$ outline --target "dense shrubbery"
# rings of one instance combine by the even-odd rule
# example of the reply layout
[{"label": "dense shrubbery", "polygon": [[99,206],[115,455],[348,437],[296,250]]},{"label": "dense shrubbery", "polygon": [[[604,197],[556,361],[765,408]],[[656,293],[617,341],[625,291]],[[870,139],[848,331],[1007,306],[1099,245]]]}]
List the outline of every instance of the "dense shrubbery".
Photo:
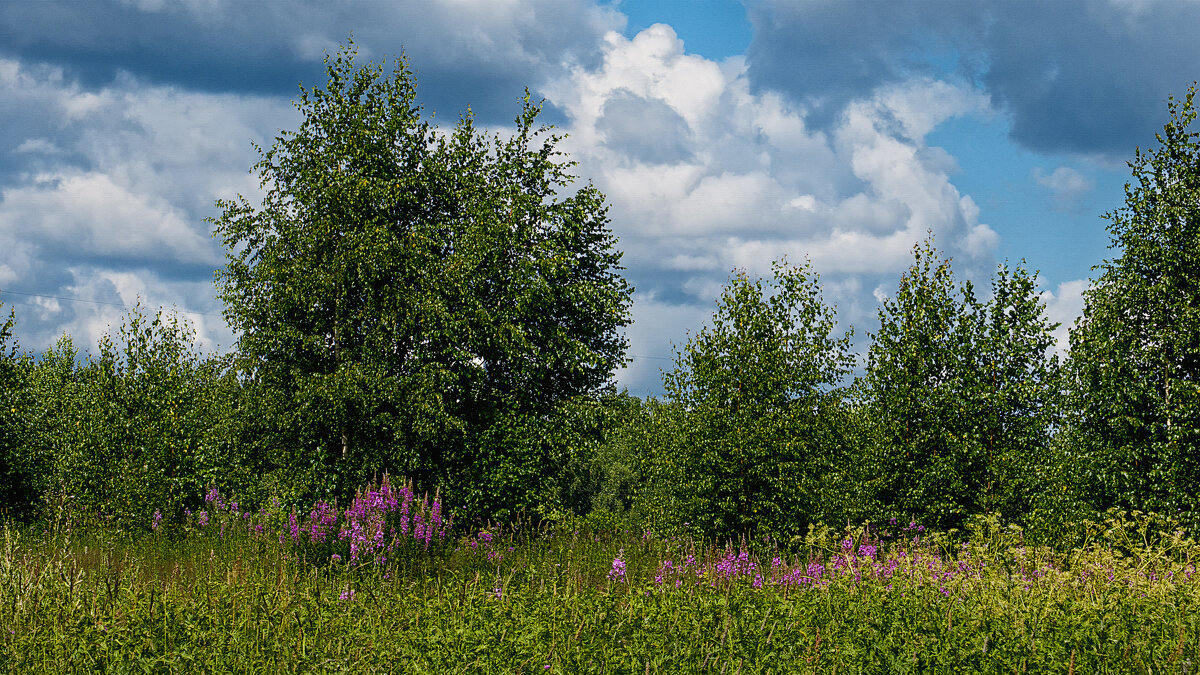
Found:
[{"label": "dense shrubbery", "polygon": [[1165,511],[1192,528],[1199,520],[1200,386],[1200,148],[1192,131],[1194,91],[1172,107],[1161,150],[1137,156],[1126,208],[1110,216],[1117,259],[1106,263],[1073,335],[1066,365],[1048,357],[1051,329],[1029,270],[999,266],[984,300],[969,283],[959,284],[931,240],[914,249],[915,262],[882,308],[863,377],[851,384],[847,335],[835,335],[836,311],[824,304],[812,269],[778,263],[770,280],[734,274],[712,320],[682,347],[659,402],[614,393],[610,375],[623,356],[629,297],[600,194],[590,186],[568,195],[567,163],[556,160],[555,137],[534,126],[537,106],[525,106],[512,141],[480,136],[466,116],[450,135],[438,135],[420,119],[410,74],[402,62],[389,81],[378,67],[355,69],[350,51],[331,59],[329,87],[305,93],[298,107],[309,115],[299,133],[283,134],[258,167],[274,187],[262,209],[228,202],[216,224],[231,253],[220,283],[242,341],[231,356],[201,355],[189,327],[169,317],[134,314],[92,354],[81,355],[68,336],[37,357],[17,352],[10,318],[0,328],[0,507],[6,516],[31,519],[49,504],[81,509],[123,528],[145,529],[157,511],[171,523],[200,507],[209,489],[235,495],[246,508],[352,500],[354,487],[386,473],[411,476],[420,491],[438,491],[460,522],[590,519],[637,529],[644,525],[717,539],[744,536],[786,540],[812,526],[911,520],[958,529],[977,515],[996,512],[1037,540],[1069,544],[1073,524],[1112,507]]},{"label": "dense shrubbery", "polygon": [[181,516],[186,507],[195,506],[207,485],[243,490],[248,487],[255,467],[233,435],[240,385],[228,371],[226,358],[199,354],[189,325],[160,314],[151,320],[134,311],[116,336],[102,339],[97,356],[81,357],[68,336],[35,360],[25,357],[14,364],[20,378],[8,391],[11,428],[5,448],[22,470],[22,484],[35,488],[8,495],[16,512],[28,514],[35,510],[38,499],[67,502],[120,524],[147,523],[153,508],[163,509],[172,519]]}]

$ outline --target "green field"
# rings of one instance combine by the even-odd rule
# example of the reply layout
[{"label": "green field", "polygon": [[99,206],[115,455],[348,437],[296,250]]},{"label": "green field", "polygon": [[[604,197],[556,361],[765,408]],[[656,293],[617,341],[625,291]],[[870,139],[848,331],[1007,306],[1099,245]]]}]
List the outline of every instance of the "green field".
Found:
[{"label": "green field", "polygon": [[[411,514],[395,505],[326,514],[242,513],[217,497],[184,525],[134,537],[68,520],[31,529],[5,526],[0,559],[0,664],[6,672],[490,672],[516,673],[633,672],[791,673],[876,672],[1192,672],[1200,663],[1200,580],[1195,573],[1200,546],[1132,515],[1092,527],[1087,546],[1062,552],[1023,546],[1019,529],[977,519],[971,533],[936,534],[912,524],[809,533],[783,545],[768,540],[718,545],[579,523],[518,530],[458,528],[463,534],[411,530],[430,510],[414,500]],[[357,532],[362,542],[352,563],[349,544]]]}]

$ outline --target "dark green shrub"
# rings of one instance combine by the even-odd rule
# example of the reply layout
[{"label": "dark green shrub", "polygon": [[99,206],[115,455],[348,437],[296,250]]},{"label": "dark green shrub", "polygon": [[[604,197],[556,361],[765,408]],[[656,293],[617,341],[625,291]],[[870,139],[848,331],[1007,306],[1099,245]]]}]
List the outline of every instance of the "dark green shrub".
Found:
[{"label": "dark green shrub", "polygon": [[0,486],[0,519],[11,517],[22,520],[27,519],[35,513],[40,493],[37,487],[46,467],[25,437],[25,419],[31,406],[27,383],[31,364],[27,356],[17,354],[18,346],[12,332],[16,314],[10,310],[9,316],[0,326]]},{"label": "dark green shrub", "polygon": [[238,384],[228,370],[226,358],[199,355],[191,328],[176,318],[160,314],[149,320],[136,309],[122,326],[116,339],[109,335],[101,340],[98,357],[81,358],[70,339],[65,336],[32,367],[29,389],[33,407],[25,421],[30,445],[50,458],[51,468],[42,489],[67,500],[78,508],[125,526],[148,526],[156,509],[169,517],[181,514],[185,507],[198,504],[208,486],[219,486],[231,493],[249,482],[253,466],[231,434],[231,417],[238,400]]}]

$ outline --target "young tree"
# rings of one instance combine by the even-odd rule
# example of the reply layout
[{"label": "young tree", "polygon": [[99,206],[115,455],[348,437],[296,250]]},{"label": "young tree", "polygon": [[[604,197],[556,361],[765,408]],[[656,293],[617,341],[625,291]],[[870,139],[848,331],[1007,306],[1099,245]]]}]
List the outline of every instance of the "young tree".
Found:
[{"label": "young tree", "polygon": [[978,300],[971,282],[956,285],[949,260],[939,257],[931,239],[914,248],[914,264],[901,280],[896,296],[885,301],[879,313],[881,325],[869,350],[867,368],[862,384],[879,434],[873,458],[879,500],[890,509],[925,522],[947,527],[959,525],[967,514],[996,510],[1018,520],[1026,511],[1037,490],[1037,478],[1053,421],[1054,367],[1047,354],[1054,325],[1047,321],[1031,275],[1021,267],[1000,266],[992,284],[992,297],[986,303]]},{"label": "young tree", "polygon": [[966,409],[957,380],[971,346],[960,342],[958,323],[961,310],[949,261],[938,257],[930,239],[921,247],[914,247],[914,264],[901,279],[896,296],[885,299],[879,313],[881,327],[872,337],[864,383],[880,437],[874,462],[877,466],[879,501],[907,515],[927,521],[944,522],[975,506],[974,501],[981,491],[978,461],[959,434],[959,417]]},{"label": "young tree", "polygon": [[845,465],[842,450],[825,418],[838,399],[832,389],[850,369],[849,334],[834,337],[835,311],[822,303],[817,277],[808,264],[798,268],[779,261],[768,285],[739,271],[724,289],[711,324],[692,337],[677,355],[675,370],[664,375],[667,404],[657,411],[659,455],[655,463],[662,512],[708,536],[724,537],[745,534],[793,534],[809,523],[825,519],[828,502],[820,498],[823,478]]},{"label": "young tree", "polygon": [[604,390],[624,353],[631,289],[622,277],[602,195],[589,184],[571,193],[569,165],[555,148],[560,138],[535,125],[539,109],[527,99],[509,138],[478,133],[468,112],[450,133],[441,134],[422,118],[411,70],[402,58],[388,77],[378,64],[357,68],[352,44],[326,60],[327,84],[301,93],[297,106],[304,118],[298,130],[281,134],[256,166],[268,194],[259,209],[242,199],[218,203],[224,213],[213,221],[228,251],[227,266],[217,277],[228,320],[239,333],[239,364],[262,406],[256,419],[280,470],[294,476],[305,471],[329,491],[345,490],[384,470],[410,476],[424,488],[439,487],[472,513],[492,517],[535,505],[543,480],[562,464],[560,449],[545,446],[539,432],[563,401]]},{"label": "young tree", "polygon": [[964,286],[965,313],[960,317],[962,338],[970,345],[969,364],[962,376],[963,393],[969,402],[962,422],[977,445],[986,471],[979,505],[984,512],[999,512],[1011,520],[1039,526],[1045,517],[1045,491],[1049,488],[1053,462],[1049,450],[1053,431],[1059,419],[1060,376],[1057,358],[1047,356],[1053,343],[1052,333],[1058,326],[1047,319],[1044,304],[1036,288],[1035,276],[1021,265],[1012,268],[1001,263],[992,278],[990,299],[979,303],[969,283]]},{"label": "young tree", "polygon": [[39,468],[31,453],[31,448],[23,437],[21,419],[28,404],[24,379],[29,365],[25,357],[18,355],[18,345],[13,336],[13,328],[15,324],[15,313],[11,309],[8,316],[0,325],[0,484],[5,486],[0,492],[0,521],[7,516],[22,518],[30,516],[36,503],[37,492],[36,477]]},{"label": "young tree", "polygon": [[1098,266],[1102,273],[1085,295],[1085,311],[1071,333],[1071,370],[1074,388],[1073,424],[1090,497],[1100,509],[1112,506],[1158,510],[1183,515],[1191,524],[1200,521],[1200,345],[1200,191],[1200,132],[1194,131],[1196,86],[1192,85],[1183,101],[1169,99],[1170,120],[1156,137],[1160,147],[1148,152],[1138,149],[1130,165],[1134,181],[1126,185],[1126,205],[1107,215],[1113,248],[1121,255]]},{"label": "young tree", "polygon": [[169,518],[182,516],[184,509],[200,505],[206,488],[215,485],[226,491],[244,487],[248,481],[245,449],[226,434],[231,411],[238,399],[239,385],[228,367],[227,358],[200,355],[191,326],[177,317],[160,312],[151,318],[132,310],[116,334],[102,337],[97,355],[82,358],[67,335],[28,368],[22,421],[24,428],[23,445],[44,469],[38,476],[40,488],[49,494],[70,497],[73,505],[128,529],[149,528],[156,509]]}]

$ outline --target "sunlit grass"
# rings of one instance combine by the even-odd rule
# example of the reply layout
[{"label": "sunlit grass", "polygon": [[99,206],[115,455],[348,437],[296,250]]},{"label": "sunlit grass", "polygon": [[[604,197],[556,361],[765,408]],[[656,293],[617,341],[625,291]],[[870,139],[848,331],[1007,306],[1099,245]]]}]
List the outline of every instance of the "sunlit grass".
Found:
[{"label": "sunlit grass", "polygon": [[[787,547],[769,541],[712,543],[637,531],[594,530],[581,523],[516,531],[495,527],[423,542],[411,537],[392,548],[390,556],[351,561],[336,551],[291,537],[290,514],[242,514],[210,504],[207,525],[182,524],[134,538],[71,522],[29,530],[5,525],[0,543],[0,665],[11,672],[1136,672],[1194,672],[1200,663],[1200,580],[1195,573],[1200,547],[1177,532],[1147,527],[1147,518],[1126,517],[1092,529],[1088,547],[1062,551],[1025,546],[1019,530],[981,519],[970,533],[936,534],[906,523],[841,532],[814,529]],[[259,518],[277,523],[278,529],[256,528]]]}]

